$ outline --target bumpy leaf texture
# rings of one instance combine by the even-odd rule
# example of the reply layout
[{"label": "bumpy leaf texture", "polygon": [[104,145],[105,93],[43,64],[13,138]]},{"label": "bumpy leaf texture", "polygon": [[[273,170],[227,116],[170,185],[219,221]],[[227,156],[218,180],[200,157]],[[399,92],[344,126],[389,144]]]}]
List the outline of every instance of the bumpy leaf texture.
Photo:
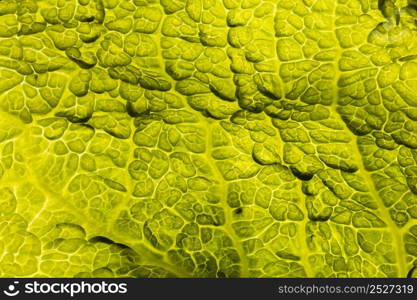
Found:
[{"label": "bumpy leaf texture", "polygon": [[2,0],[0,10],[0,277],[417,277],[417,1],[396,0]]}]

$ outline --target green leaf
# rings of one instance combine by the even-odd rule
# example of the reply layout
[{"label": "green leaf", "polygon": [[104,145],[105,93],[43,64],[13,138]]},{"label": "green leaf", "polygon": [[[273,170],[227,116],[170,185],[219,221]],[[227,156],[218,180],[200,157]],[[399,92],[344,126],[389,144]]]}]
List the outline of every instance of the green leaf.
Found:
[{"label": "green leaf", "polygon": [[262,0],[123,0],[119,1],[71,0],[9,0],[0,2],[0,225],[0,277],[416,277],[417,257],[417,14],[415,1],[375,0]]}]

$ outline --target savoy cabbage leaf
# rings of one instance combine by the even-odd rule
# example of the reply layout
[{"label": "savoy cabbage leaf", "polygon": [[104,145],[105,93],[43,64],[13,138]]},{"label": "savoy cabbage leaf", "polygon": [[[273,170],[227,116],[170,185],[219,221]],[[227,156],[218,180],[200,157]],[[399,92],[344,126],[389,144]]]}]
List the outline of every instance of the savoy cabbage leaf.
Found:
[{"label": "savoy cabbage leaf", "polygon": [[0,277],[417,277],[417,0],[37,0],[4,0],[0,2],[0,225]]}]

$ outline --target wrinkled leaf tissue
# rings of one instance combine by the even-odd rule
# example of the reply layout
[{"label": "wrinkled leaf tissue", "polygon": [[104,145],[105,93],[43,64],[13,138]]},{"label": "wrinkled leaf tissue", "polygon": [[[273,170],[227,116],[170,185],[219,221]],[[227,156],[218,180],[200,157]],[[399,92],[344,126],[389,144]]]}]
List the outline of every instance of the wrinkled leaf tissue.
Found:
[{"label": "wrinkled leaf tissue", "polygon": [[407,0],[24,0],[0,0],[0,225],[0,277],[417,277],[417,1]]}]

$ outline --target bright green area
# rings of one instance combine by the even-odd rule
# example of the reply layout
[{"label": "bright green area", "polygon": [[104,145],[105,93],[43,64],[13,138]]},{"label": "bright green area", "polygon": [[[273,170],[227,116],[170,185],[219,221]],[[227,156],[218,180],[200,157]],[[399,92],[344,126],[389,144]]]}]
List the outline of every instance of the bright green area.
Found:
[{"label": "bright green area", "polygon": [[417,2],[408,0],[5,0],[0,2],[0,277],[389,277],[417,277]]}]

